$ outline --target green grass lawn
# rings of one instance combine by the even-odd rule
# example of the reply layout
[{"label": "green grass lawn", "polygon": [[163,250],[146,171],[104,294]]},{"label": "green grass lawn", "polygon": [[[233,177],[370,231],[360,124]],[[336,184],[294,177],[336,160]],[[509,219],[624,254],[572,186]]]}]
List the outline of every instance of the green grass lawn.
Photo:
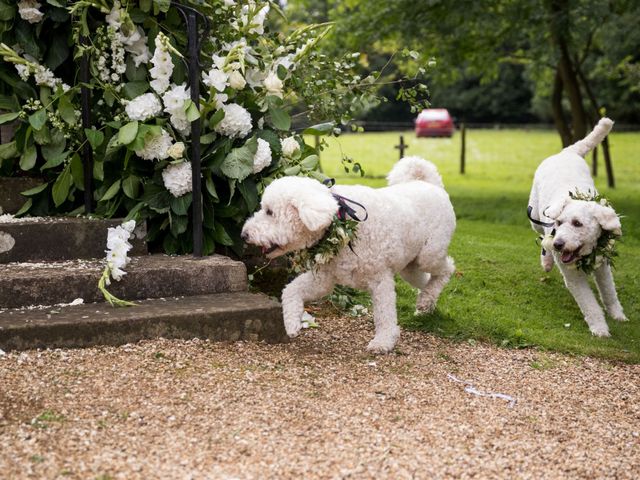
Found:
[{"label": "green grass lawn", "polygon": [[[398,280],[398,306],[401,324],[406,328],[421,329],[457,339],[474,339],[514,347],[535,346],[539,348],[640,363],[640,158],[640,133],[611,133],[610,138],[617,188],[607,189],[601,155],[600,176],[595,180],[599,190],[610,198],[623,219],[624,242],[618,245],[620,254],[614,273],[620,299],[630,322],[622,323],[607,319],[612,336],[609,340],[592,337],[573,298],[565,287],[557,267],[548,275],[539,266],[539,250],[525,214],[531,181],[536,167],[542,159],[560,150],[559,136],[553,131],[499,130],[469,130],[467,134],[467,166],[465,175],[459,175],[460,136],[457,132],[452,139],[418,139],[410,132],[404,132],[408,155],[419,155],[435,163],[439,168],[456,210],[458,225],[450,251],[456,262],[457,272],[441,296],[436,314],[413,316],[415,293],[405,282]],[[384,177],[398,158],[398,151],[393,148],[398,142],[400,132],[352,134],[329,140],[329,146],[322,154],[321,160],[324,172],[341,183],[360,183],[376,186],[386,185]],[[345,174],[340,162],[342,153],[361,163],[365,171],[365,178]]]}]

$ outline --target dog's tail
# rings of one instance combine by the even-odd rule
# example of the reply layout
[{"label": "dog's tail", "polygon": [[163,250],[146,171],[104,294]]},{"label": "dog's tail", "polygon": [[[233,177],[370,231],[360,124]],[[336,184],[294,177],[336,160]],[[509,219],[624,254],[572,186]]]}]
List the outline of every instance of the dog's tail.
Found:
[{"label": "dog's tail", "polygon": [[614,123],[611,119],[604,117],[598,123],[590,133],[583,139],[564,149],[564,151],[567,151],[575,153],[583,157],[604,140],[604,139],[611,130]]},{"label": "dog's tail", "polygon": [[417,156],[405,157],[395,164],[387,177],[388,185],[393,185],[417,180],[426,182],[444,188],[442,179],[435,165]]}]

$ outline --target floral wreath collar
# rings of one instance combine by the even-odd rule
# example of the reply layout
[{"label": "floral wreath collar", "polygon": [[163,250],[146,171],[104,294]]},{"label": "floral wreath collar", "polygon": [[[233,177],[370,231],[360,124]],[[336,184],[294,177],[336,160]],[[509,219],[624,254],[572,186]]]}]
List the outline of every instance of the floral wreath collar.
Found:
[{"label": "floral wreath collar", "polygon": [[[595,248],[587,255],[582,256],[572,264],[570,266],[589,274],[604,263],[614,267],[614,258],[618,256],[616,248],[616,242],[621,236],[609,230],[603,230],[597,241]],[[613,208],[610,202],[604,195],[589,191],[581,193],[577,188],[575,192],[569,192],[569,197],[574,200],[590,201],[594,201],[603,206]],[[539,237],[543,256],[548,251],[553,250],[553,242],[556,232],[555,227],[549,234]],[[556,224],[550,222],[544,222],[534,219],[531,215],[532,208],[530,205],[527,210],[527,215],[530,221],[538,225],[550,228]]]},{"label": "floral wreath collar", "polygon": [[[359,222],[368,220],[368,213],[364,205],[340,195],[332,193],[338,204],[338,209],[324,235],[320,241],[308,248],[290,253],[291,269],[296,273],[302,273],[311,270],[315,270],[317,266],[327,264],[336,257],[343,248],[347,246],[355,253],[352,246],[357,237],[357,231]],[[361,207],[365,213],[364,218],[360,219],[355,209],[350,204]]]}]

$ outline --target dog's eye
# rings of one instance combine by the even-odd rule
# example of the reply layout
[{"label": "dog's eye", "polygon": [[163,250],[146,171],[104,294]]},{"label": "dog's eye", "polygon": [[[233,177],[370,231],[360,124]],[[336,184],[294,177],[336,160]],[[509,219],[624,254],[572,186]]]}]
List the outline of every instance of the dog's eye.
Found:
[{"label": "dog's eye", "polygon": [[576,219],[575,218],[572,222],[572,225],[577,228],[579,228],[583,226],[583,224],[579,221]]},{"label": "dog's eye", "polygon": [[561,226],[563,222],[559,220],[556,220],[556,224],[557,226]]},{"label": "dog's eye", "polygon": [[266,211],[266,215],[271,216],[273,216],[273,211],[271,209],[267,209]]}]

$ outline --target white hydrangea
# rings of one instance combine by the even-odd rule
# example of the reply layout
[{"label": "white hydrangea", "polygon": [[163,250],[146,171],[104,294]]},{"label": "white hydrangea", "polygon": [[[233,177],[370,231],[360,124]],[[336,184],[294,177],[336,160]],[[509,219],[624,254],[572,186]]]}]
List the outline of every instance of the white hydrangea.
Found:
[{"label": "white hydrangea", "polygon": [[147,160],[163,160],[169,158],[169,150],[173,143],[171,135],[163,129],[160,135],[152,136],[145,138],[145,144],[143,149],[135,151],[136,155],[141,158]]},{"label": "white hydrangea", "polygon": [[214,128],[217,133],[233,138],[245,138],[252,128],[251,114],[247,110],[238,104],[233,103],[231,104],[222,106],[225,116]]},{"label": "white hydrangea", "polygon": [[229,86],[236,90],[240,90],[245,87],[247,83],[241,72],[235,69],[229,76]]},{"label": "white hydrangea", "polygon": [[160,32],[155,39],[155,46],[156,48],[153,56],[151,60],[153,67],[148,71],[153,79],[150,83],[151,87],[159,94],[163,93],[169,88],[170,82],[170,78],[173,72],[174,66],[167,47],[169,40],[164,34]]},{"label": "white hydrangea", "polygon": [[282,98],[284,85],[281,79],[277,75],[274,71],[270,71],[264,80],[263,84],[267,92],[272,95]]},{"label": "white hydrangea", "polygon": [[18,8],[18,12],[21,18],[27,21],[32,24],[34,23],[38,23],[43,19],[44,13],[39,10],[41,4],[36,0],[22,0],[17,3]]},{"label": "white hydrangea", "polygon": [[[131,220],[115,228],[108,228],[107,247],[106,254],[106,261],[112,278],[117,281],[121,280],[122,276],[126,274],[123,269],[128,263],[130,259],[126,256],[128,252],[132,247],[128,240],[136,225],[135,220]],[[106,284],[109,284],[108,279]]]},{"label": "white hydrangea", "polygon": [[164,169],[162,173],[163,182],[165,186],[174,197],[179,197],[187,193],[192,191],[192,169],[190,161],[176,164],[171,164]]},{"label": "white hydrangea", "polygon": [[203,83],[207,86],[211,88],[215,88],[219,92],[223,92],[228,84],[229,80],[229,76],[223,71],[217,68],[213,68],[208,72],[203,72],[202,75],[203,79]]},{"label": "white hydrangea", "polygon": [[165,107],[164,111],[170,114],[170,123],[183,135],[189,135],[190,131],[190,122],[187,120],[185,108],[185,102],[190,99],[190,92],[187,88],[185,83],[181,85],[173,85],[163,96],[163,102]]},{"label": "white hydrangea", "polygon": [[292,136],[281,140],[282,153],[286,157],[292,157],[296,152],[300,150],[300,146],[296,139]]},{"label": "white hydrangea", "polygon": [[139,96],[130,101],[125,107],[125,111],[127,115],[131,120],[144,121],[157,116],[162,112],[162,105],[156,95],[152,93],[147,93]]},{"label": "white hydrangea", "polygon": [[257,142],[258,145],[256,153],[253,160],[253,174],[258,173],[271,164],[272,160],[272,154],[270,146],[268,142],[262,139],[258,139]]}]

